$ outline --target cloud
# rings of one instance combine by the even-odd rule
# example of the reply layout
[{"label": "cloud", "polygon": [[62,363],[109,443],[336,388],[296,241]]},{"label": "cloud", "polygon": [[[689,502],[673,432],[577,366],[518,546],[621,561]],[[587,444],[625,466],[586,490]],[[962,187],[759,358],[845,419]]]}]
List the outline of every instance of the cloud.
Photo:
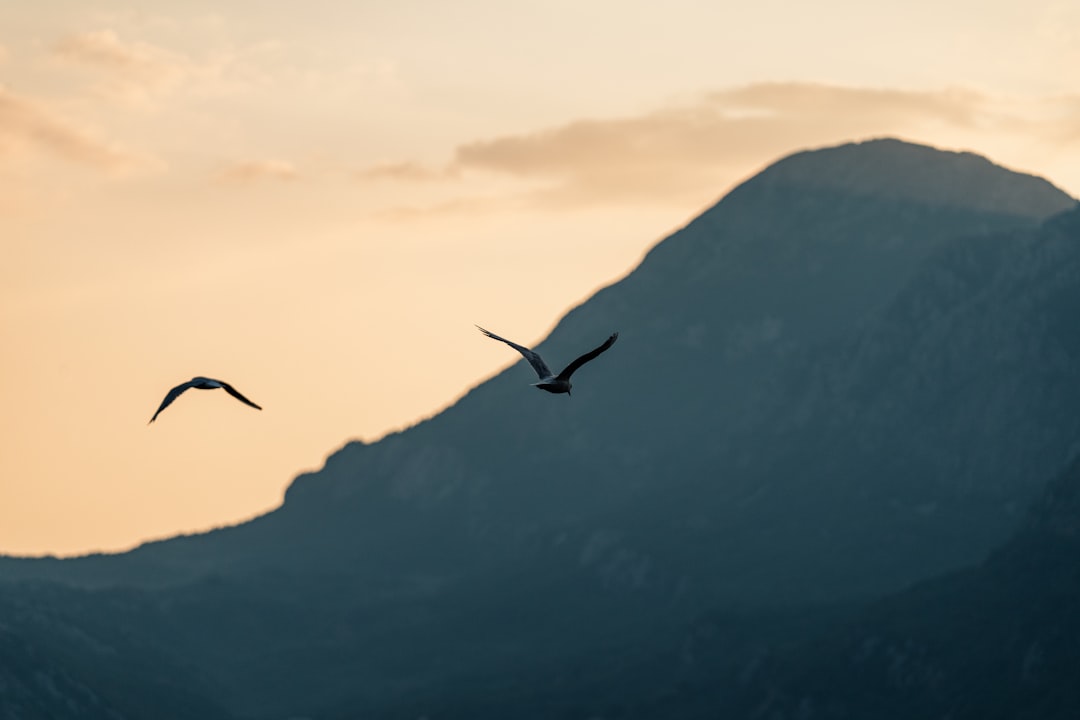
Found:
[{"label": "cloud", "polygon": [[813,84],[773,83],[753,85],[709,94],[696,103],[625,118],[579,121],[530,134],[507,136],[458,146],[450,168],[460,173],[487,171],[546,182],[537,199],[562,204],[613,202],[643,199],[655,202],[679,201],[707,186],[715,193],[717,179],[745,166],[795,149],[874,135],[909,133],[927,126],[973,127],[986,114],[984,98],[974,93],[958,91],[924,92],[847,88]]},{"label": "cloud", "polygon": [[[438,179],[448,180],[442,197],[426,208],[412,208],[398,217],[481,206],[465,202],[480,185],[491,189],[493,180],[514,181],[502,195],[505,205],[561,208],[638,203],[683,207],[708,202],[741,178],[758,171],[764,164],[796,150],[882,136],[893,136],[959,148],[982,148],[1004,161],[1011,156],[1023,164],[1037,152],[1050,157],[1080,141],[1080,95],[1045,98],[1002,98],[962,89],[927,91],[849,87],[809,83],[759,83],[708,93],[691,102],[626,117],[579,120],[529,133],[501,136],[460,144],[443,167],[428,167],[411,163],[386,164],[363,172],[360,177],[418,183]],[[483,207],[498,208],[497,198],[489,193],[483,199]]]},{"label": "cloud", "polygon": [[477,194],[459,196],[447,200],[425,205],[396,205],[370,213],[369,217],[376,220],[392,222],[410,222],[428,220],[441,220],[450,217],[464,217],[490,214],[496,212],[511,212],[527,209],[531,204],[527,197],[515,195],[491,195]]},{"label": "cloud", "polygon": [[279,160],[265,159],[235,162],[222,169],[219,176],[229,181],[243,183],[251,183],[265,180],[282,181],[291,181],[299,178],[299,173],[293,164]]},{"label": "cloud", "polygon": [[400,162],[398,163],[384,163],[364,169],[357,174],[358,178],[363,180],[384,181],[419,182],[429,182],[450,179],[456,176],[452,168],[432,168],[413,162]]},{"label": "cloud", "polygon": [[854,122],[877,121],[904,121],[934,119],[961,125],[972,125],[988,99],[979,93],[957,89],[938,91],[909,91],[892,89],[855,88],[812,83],[760,83],[713,93],[706,100],[727,113],[745,112],[767,116],[788,116],[806,119],[823,116],[833,122],[840,116],[850,117]]},{"label": "cloud", "polygon": [[580,205],[634,202],[665,204],[710,198],[734,179],[758,168],[762,162],[797,149],[874,136],[917,134],[926,128],[974,128],[1006,119],[995,115],[988,99],[974,92],[954,90],[931,92],[843,87],[808,83],[760,83],[706,94],[694,102],[623,118],[581,120],[531,133],[504,136],[462,144],[455,149],[451,162],[439,169],[407,162],[378,165],[359,174],[362,179],[413,182],[454,179],[465,185],[479,174],[496,174],[528,183],[533,204]]},{"label": "cloud", "polygon": [[237,44],[201,43],[197,49],[188,41],[190,52],[186,53],[130,37],[110,28],[67,34],[51,46],[51,55],[54,60],[89,79],[89,89],[100,97],[141,107],[155,107],[165,99],[184,94],[205,98],[268,92],[279,97],[289,96],[293,102],[301,102],[303,93],[315,93],[320,100],[341,93],[343,87],[397,87],[397,66],[392,60],[378,59],[366,63],[336,64],[329,69],[316,67],[300,54],[300,46],[272,39]]},{"label": "cloud", "polygon": [[1058,115],[1058,131],[1063,142],[1069,144],[1080,143],[1080,94],[1057,99],[1057,105],[1060,109]]},{"label": "cloud", "polygon": [[3,152],[26,148],[37,148],[46,150],[57,156],[74,163],[108,171],[120,171],[127,170],[146,164],[146,159],[96,137],[70,121],[55,114],[40,104],[15,94],[0,85],[0,159]]},{"label": "cloud", "polygon": [[54,56],[69,65],[96,73],[99,79],[98,89],[107,95],[125,100],[146,101],[152,95],[171,90],[200,71],[186,56],[147,43],[122,39],[113,30],[105,29],[74,34],[61,39],[53,48]]}]

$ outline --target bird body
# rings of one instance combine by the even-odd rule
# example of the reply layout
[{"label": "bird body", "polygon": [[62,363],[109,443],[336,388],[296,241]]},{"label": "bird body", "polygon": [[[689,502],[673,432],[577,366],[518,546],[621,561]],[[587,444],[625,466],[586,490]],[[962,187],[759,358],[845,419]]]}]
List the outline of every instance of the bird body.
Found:
[{"label": "bird body", "polygon": [[560,381],[555,378],[551,378],[537,383],[532,383],[533,386],[551,393],[557,394],[562,393],[569,393],[572,386],[569,381]]},{"label": "bird body", "polygon": [[192,388],[199,389],[219,389],[223,387],[221,382],[213,379],[202,377],[197,377],[189,381]]},{"label": "bird body", "polygon": [[540,381],[531,385],[551,393],[558,394],[565,393],[570,395],[572,387],[570,379],[571,375],[584,364],[594,359],[613,345],[618,337],[618,332],[614,333],[600,346],[574,360],[556,375],[548,367],[539,354],[528,348],[501,337],[477,325],[477,327],[484,335],[507,344],[519,352],[529,363],[537,374]]},{"label": "bird body", "polygon": [[227,383],[222,381],[197,375],[189,381],[172,388],[166,396],[148,424],[154,422],[159,414],[178,397],[187,390],[192,388],[204,390],[217,389],[223,389],[228,393],[245,404],[259,410],[263,409],[249,400]]}]

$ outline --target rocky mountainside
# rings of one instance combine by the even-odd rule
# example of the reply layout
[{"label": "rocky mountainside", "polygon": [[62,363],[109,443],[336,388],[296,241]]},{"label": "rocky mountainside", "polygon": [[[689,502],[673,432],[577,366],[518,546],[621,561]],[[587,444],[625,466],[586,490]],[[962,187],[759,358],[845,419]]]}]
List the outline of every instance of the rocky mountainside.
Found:
[{"label": "rocky mountainside", "polygon": [[684,641],[694,654],[668,666],[664,692],[641,702],[626,701],[612,718],[678,717],[691,719],[723,716],[774,720],[872,718],[887,720],[915,718],[1068,720],[1080,712],[1080,549],[1080,462],[1078,458],[1049,486],[1014,537],[980,566],[927,581],[909,590],[856,609],[746,619],[719,613],[700,622]]},{"label": "rocky mountainside", "polygon": [[537,393],[524,362],[495,377],[434,418],[372,444],[350,443],[329,458],[323,470],[297,478],[280,509],[242,526],[146,545],[130,553],[68,560],[0,559],[0,580],[52,580],[89,588],[45,603],[61,613],[80,608],[73,623],[110,621],[168,666],[199,667],[213,705],[247,717],[368,715],[417,717],[446,706],[451,692],[479,718],[474,699],[515,688],[535,694],[534,679],[576,681],[565,673],[604,658],[616,686],[669,651],[688,623],[710,609],[789,607],[882,595],[942,572],[978,562],[1013,533],[1031,503],[1080,438],[1080,349],[1071,319],[1080,316],[1080,218],[1075,201],[1042,180],[1010,172],[976,156],[883,140],[796,154],[769,167],[653,250],[634,273],[570,311],[539,349],[549,358],[567,358],[619,329],[620,344],[581,371],[573,399]]},{"label": "rocky mountainside", "polygon": [[232,716],[210,698],[220,690],[193,665],[175,659],[167,646],[146,627],[138,627],[138,609],[149,602],[140,592],[122,591],[93,592],[33,583],[18,586],[0,586],[0,720],[131,720],[149,718],[164,720],[194,719],[223,720]]}]

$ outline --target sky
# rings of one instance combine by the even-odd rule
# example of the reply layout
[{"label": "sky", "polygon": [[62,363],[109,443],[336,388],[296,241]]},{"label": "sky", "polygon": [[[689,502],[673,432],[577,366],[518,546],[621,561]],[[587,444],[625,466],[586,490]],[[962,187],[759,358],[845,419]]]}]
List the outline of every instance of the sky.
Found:
[{"label": "sky", "polygon": [[[1080,4],[1072,0],[915,0],[906,3],[674,0],[665,3],[587,0],[522,3],[491,0],[309,0],[303,4],[240,0],[41,0],[0,2],[0,554],[69,554],[127,549],[143,541],[235,523],[274,508],[291,480],[352,438],[371,441],[431,415],[519,358],[476,332],[475,323],[527,345],[541,340],[567,309],[630,271],[652,245],[712,204],[737,183],[794,150],[888,135],[945,148],[976,151],[1007,167],[1044,176],[1075,197],[1080,189]],[[222,378],[265,409],[256,412],[220,392],[191,391],[146,425],[168,389],[196,375]],[[523,402],[546,401],[523,376]]]}]

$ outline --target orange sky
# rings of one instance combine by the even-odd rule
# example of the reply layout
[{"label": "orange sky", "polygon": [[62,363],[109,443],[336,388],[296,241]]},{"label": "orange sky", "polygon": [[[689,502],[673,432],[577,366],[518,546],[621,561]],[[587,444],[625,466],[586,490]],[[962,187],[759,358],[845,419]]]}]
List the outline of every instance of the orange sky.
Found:
[{"label": "orange sky", "polygon": [[[41,0],[0,5],[0,364],[0,553],[66,553],[129,547],[141,540],[238,521],[277,505],[290,479],[351,438],[373,439],[432,413],[515,359],[474,331],[474,322],[526,343],[539,340],[569,306],[631,269],[647,248],[777,156],[802,148],[888,134],[950,148],[973,149],[1005,165],[1043,175],[1074,195],[1080,192],[1080,5],[1070,0],[881,4],[840,0],[739,4],[681,0],[659,3],[553,1],[527,7],[490,0],[378,3],[315,0],[307,3]],[[146,423],[167,389],[198,374],[224,378],[265,409],[257,413],[219,392],[186,394],[148,428]],[[434,363],[431,345],[451,350]]]}]

